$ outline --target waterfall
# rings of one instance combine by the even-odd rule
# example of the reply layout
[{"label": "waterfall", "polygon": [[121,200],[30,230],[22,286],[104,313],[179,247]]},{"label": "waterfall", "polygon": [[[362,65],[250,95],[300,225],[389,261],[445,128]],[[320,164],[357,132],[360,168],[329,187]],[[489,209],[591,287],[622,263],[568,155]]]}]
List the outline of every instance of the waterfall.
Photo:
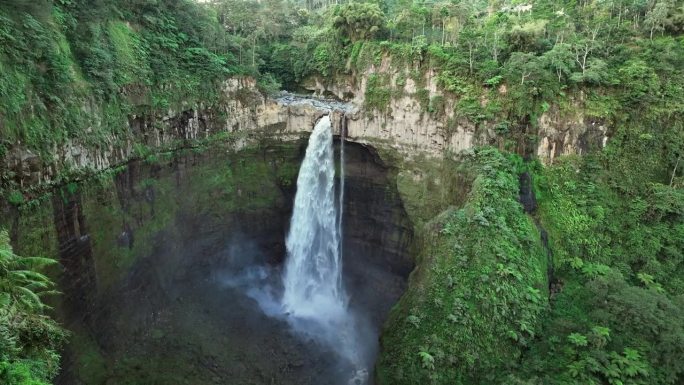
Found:
[{"label": "waterfall", "polygon": [[[344,201],[345,173],[344,140],[345,132],[345,125],[341,123],[340,128],[340,173],[339,196],[339,201],[338,205],[339,209],[338,230],[340,252],[340,256],[343,256],[343,223]],[[342,119],[345,119],[344,114]]]},{"label": "waterfall", "polygon": [[348,299],[342,283],[342,225],[344,194],[344,131],[341,132],[340,157],[340,177],[339,194],[335,196],[335,169],[331,122],[329,116],[323,116],[316,125],[310,137],[304,160],[300,168],[290,230],[286,240],[287,258],[283,278],[284,293],[282,299],[282,307],[288,316],[288,321],[293,329],[310,337],[334,350],[342,360],[339,364],[349,371],[345,384],[367,384],[368,374],[367,352],[359,348],[362,337],[360,325],[348,309]]},{"label": "waterfall", "polygon": [[304,160],[300,168],[290,230],[286,240],[287,258],[283,280],[284,290],[282,302],[284,310],[294,317],[315,320],[322,324],[333,324],[346,317],[347,297],[342,287],[341,238],[341,221],[342,187],[339,196],[340,211],[336,211],[335,198],[335,169],[331,122],[329,116],[323,116],[316,125],[310,137]]}]

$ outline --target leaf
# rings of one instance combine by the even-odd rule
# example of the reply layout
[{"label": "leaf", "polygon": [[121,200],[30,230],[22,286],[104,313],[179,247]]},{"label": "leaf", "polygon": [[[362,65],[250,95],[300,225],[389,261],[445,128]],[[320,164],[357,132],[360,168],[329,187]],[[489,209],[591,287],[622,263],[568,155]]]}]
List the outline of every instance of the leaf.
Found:
[{"label": "leaf", "polygon": [[577,346],[583,347],[588,345],[588,341],[586,337],[583,335],[579,333],[573,333],[568,336],[568,340],[573,344]]}]

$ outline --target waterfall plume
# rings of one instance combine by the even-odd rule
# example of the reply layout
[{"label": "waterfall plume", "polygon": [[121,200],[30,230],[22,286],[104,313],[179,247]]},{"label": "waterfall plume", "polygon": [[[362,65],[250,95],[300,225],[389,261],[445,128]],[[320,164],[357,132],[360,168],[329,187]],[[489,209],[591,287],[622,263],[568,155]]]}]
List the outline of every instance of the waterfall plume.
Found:
[{"label": "waterfall plume", "polygon": [[342,264],[340,252],[341,234],[341,216],[336,205],[334,153],[330,117],[324,116],[317,123],[311,135],[304,160],[301,166],[297,182],[297,190],[289,233],[286,240],[287,258],[283,281],[284,285],[283,308],[294,317],[316,319],[326,322],[338,319],[346,312],[347,297],[342,284]]}]

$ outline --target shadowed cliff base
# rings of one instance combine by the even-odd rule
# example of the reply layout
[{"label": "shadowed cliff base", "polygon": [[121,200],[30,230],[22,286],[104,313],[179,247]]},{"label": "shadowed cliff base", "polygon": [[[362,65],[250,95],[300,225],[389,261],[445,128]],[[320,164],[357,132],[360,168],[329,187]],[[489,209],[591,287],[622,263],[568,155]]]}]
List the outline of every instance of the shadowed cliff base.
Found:
[{"label": "shadowed cliff base", "polygon": [[[285,254],[285,237],[289,224],[297,174],[306,142],[283,143],[267,142],[234,154],[212,148],[208,151],[163,155],[151,160],[131,162],[111,179],[62,189],[42,206],[53,206],[59,256],[64,268],[62,281],[63,303],[58,306],[59,317],[73,334],[64,356],[57,384],[160,384],[164,383],[213,384],[239,383],[250,384],[332,384],[349,379],[331,348],[293,333],[285,320],[265,316],[248,289],[255,286],[281,291],[279,278]],[[351,311],[367,320],[370,346],[377,346],[378,333],[390,309],[403,292],[412,264],[407,252],[412,239],[412,228],[388,171],[368,148],[347,142],[344,233],[344,282],[349,291]],[[18,230],[18,243],[31,235]],[[79,276],[87,280],[68,279]]]}]

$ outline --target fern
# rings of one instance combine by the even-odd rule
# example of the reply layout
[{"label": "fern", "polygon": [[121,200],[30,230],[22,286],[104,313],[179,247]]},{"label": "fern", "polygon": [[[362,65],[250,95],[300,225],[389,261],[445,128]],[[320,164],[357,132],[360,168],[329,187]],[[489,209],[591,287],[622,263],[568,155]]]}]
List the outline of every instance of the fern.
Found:
[{"label": "fern", "polygon": [[421,360],[421,364],[424,369],[433,370],[435,369],[435,364],[434,366],[435,361],[434,357],[432,355],[425,351],[420,351],[418,354]]}]

